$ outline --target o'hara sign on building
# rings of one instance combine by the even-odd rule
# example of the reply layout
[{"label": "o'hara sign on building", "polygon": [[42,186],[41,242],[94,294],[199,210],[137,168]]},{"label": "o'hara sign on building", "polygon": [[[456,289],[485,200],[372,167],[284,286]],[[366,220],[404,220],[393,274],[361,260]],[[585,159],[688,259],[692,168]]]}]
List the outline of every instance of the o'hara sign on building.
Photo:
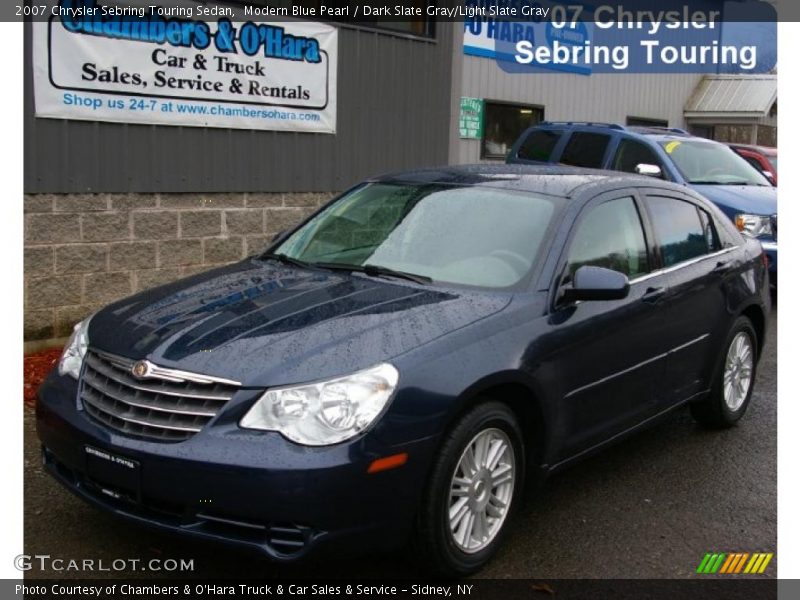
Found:
[{"label": "o'hara sign on building", "polygon": [[[34,22],[34,76],[36,116],[41,117],[174,125],[336,133],[336,78],[338,29],[324,24],[286,20],[279,22],[235,22],[226,17],[202,19],[174,15],[161,7],[142,7],[139,13],[111,3],[102,4],[96,0],[61,0],[57,14],[47,22]],[[202,11],[185,10],[184,15],[227,14],[224,6],[213,14],[205,4]]]}]

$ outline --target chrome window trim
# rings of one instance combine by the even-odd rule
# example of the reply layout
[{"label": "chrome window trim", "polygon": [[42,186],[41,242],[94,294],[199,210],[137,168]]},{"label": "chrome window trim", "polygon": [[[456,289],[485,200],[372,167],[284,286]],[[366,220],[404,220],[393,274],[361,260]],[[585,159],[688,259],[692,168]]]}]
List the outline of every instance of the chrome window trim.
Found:
[{"label": "chrome window trim", "polygon": [[643,281],[665,274],[671,273],[698,263],[708,259],[723,255],[738,249],[738,245],[733,247],[723,249],[710,254],[706,254],[672,266],[654,271],[628,281],[631,285]]}]

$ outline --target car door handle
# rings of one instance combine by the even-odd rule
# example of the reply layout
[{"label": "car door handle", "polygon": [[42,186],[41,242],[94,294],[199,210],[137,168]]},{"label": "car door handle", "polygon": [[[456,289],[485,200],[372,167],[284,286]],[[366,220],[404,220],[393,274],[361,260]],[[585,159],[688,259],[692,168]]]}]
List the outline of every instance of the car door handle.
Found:
[{"label": "car door handle", "polygon": [[664,295],[667,289],[663,287],[651,287],[646,290],[644,294],[641,298],[641,301],[649,303],[655,303],[659,301]]},{"label": "car door handle", "polygon": [[731,267],[730,261],[719,261],[716,265],[712,271],[712,273],[717,274],[723,274],[729,271]]}]

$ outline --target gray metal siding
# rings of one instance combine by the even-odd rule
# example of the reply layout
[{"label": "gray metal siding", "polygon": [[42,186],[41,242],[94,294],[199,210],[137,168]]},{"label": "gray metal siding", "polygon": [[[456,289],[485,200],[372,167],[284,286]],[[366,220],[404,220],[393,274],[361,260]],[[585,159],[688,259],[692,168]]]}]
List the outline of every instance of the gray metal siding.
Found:
[{"label": "gray metal siding", "polygon": [[[585,76],[561,72],[526,74],[510,74],[500,69],[495,60],[464,55],[462,96],[542,106],[546,120],[575,120],[625,123],[627,116],[668,120],[670,126],[684,127],[683,107],[702,76],[697,74],[600,74]],[[461,140],[459,152],[454,162],[469,163],[480,161],[480,140]]]},{"label": "gray metal siding", "polygon": [[360,29],[340,28],[339,42],[337,131],[336,135],[228,129],[139,125],[34,118],[30,26],[26,27],[25,51],[25,191],[31,193],[124,192],[305,192],[342,190],[370,175],[392,170],[447,163],[450,137],[453,23],[437,23],[437,37],[433,42]]}]

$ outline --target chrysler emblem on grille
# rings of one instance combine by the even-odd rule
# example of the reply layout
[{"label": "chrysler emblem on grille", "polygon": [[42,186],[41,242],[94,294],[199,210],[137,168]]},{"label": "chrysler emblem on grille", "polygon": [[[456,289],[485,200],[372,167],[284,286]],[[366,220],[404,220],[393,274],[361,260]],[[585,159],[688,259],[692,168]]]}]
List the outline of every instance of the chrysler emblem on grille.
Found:
[{"label": "chrysler emblem on grille", "polygon": [[135,362],[131,369],[132,374],[138,378],[143,378],[148,376],[151,370],[151,366],[149,362],[145,360]]}]

